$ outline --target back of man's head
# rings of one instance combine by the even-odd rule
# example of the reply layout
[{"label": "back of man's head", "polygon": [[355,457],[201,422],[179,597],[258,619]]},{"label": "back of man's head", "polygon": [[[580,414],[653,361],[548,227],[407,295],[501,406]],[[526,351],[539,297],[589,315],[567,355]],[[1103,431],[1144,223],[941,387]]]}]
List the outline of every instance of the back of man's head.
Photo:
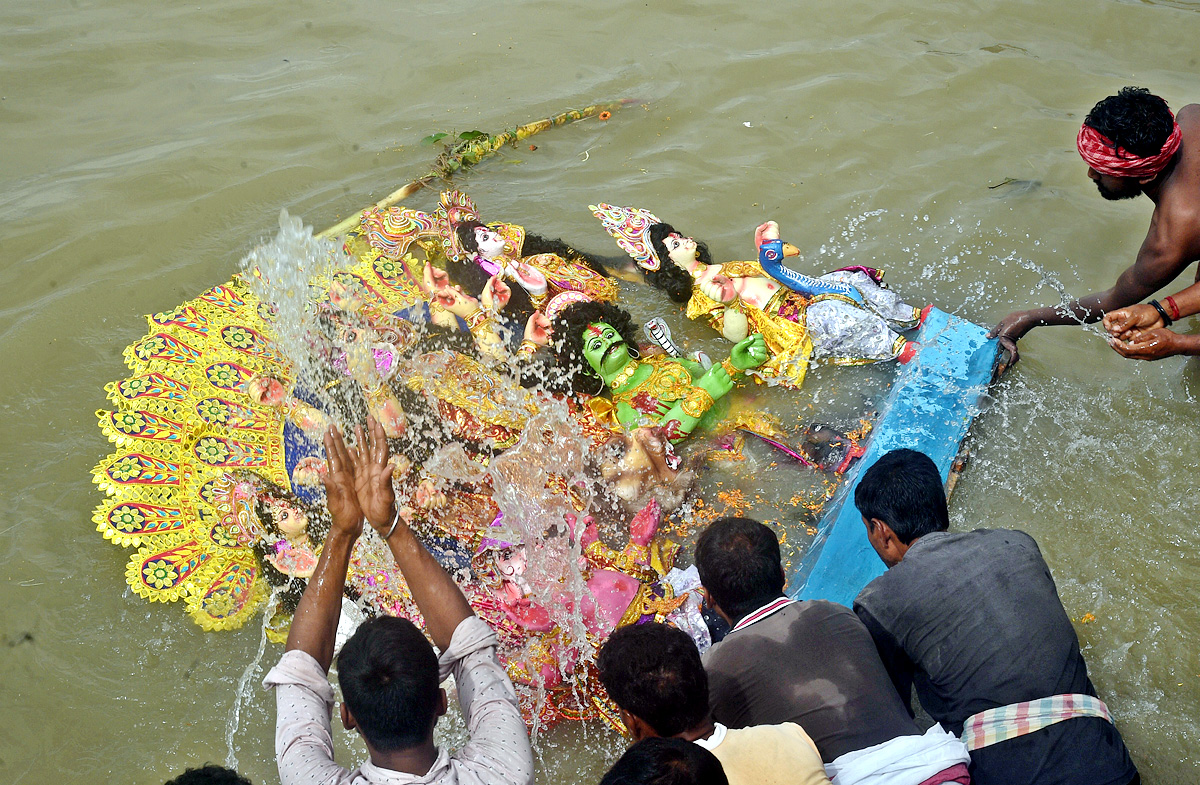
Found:
[{"label": "back of man's head", "polygon": [[441,699],[437,658],[431,645],[417,627],[407,620],[385,616],[364,622],[344,645],[338,657],[338,676],[345,703],[360,731],[376,751],[389,752],[416,746],[429,738],[438,714]]},{"label": "back of man's head", "polygon": [[600,785],[728,785],[728,780],[718,759],[710,752],[694,742],[671,738],[654,737],[645,739],[630,747],[601,780]]},{"label": "back of man's head", "polygon": [[774,532],[763,524],[747,518],[727,517],[716,520],[701,534],[695,547],[695,561],[702,584],[713,601],[735,622],[744,616],[783,594],[784,580],[778,539]]},{"label": "back of man's head", "polygon": [[657,623],[628,625],[615,631],[601,649],[597,661],[600,679],[609,695],[620,708],[646,723],[660,736],[673,736],[697,727],[708,718],[709,708],[708,681],[696,645],[686,633],[669,625]]},{"label": "back of man's head", "polygon": [[855,490],[854,502],[861,515],[869,521],[877,519],[887,524],[901,543],[907,545],[923,535],[948,529],[948,516],[947,503],[941,476],[932,460],[924,454],[910,449],[899,449],[887,453],[866,471]]},{"label": "back of man's head", "polygon": [[187,769],[184,773],[167,782],[166,785],[252,785],[250,780],[233,770],[214,764],[207,764],[201,767]]},{"label": "back of man's head", "polygon": [[1145,88],[1125,87],[1117,94],[1106,98],[1097,103],[1085,119],[1084,124],[1098,131],[1116,145],[1137,156],[1146,157],[1158,155],[1173,130],[1174,120],[1165,100],[1151,93]]}]

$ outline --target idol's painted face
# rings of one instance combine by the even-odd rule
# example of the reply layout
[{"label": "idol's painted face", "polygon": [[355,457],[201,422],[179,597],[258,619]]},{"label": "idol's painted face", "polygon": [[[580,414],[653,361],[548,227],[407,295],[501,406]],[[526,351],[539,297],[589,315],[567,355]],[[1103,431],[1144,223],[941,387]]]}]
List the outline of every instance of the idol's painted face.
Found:
[{"label": "idol's painted face", "polygon": [[676,232],[664,239],[664,245],[672,262],[677,266],[686,269],[696,260],[697,245],[693,238],[681,236]]},{"label": "idol's painted face", "polygon": [[282,502],[274,502],[271,506],[272,516],[281,534],[288,539],[298,537],[306,531],[308,524],[307,517],[289,504]]},{"label": "idol's painted face", "polygon": [[483,227],[476,227],[474,231],[479,255],[489,260],[493,260],[502,253],[505,245],[505,240],[499,233]]},{"label": "idol's painted face", "polygon": [[605,375],[612,375],[623,369],[630,359],[627,346],[620,334],[616,329],[604,322],[597,322],[589,325],[585,331],[583,345],[584,356],[593,370]]}]

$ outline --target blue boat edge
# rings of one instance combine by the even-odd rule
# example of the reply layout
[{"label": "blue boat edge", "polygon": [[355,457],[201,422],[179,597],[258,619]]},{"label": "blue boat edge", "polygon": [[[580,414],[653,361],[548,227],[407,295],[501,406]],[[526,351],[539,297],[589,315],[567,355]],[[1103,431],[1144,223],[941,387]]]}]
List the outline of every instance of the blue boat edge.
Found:
[{"label": "blue boat edge", "polygon": [[922,345],[917,357],[901,369],[870,436],[865,454],[856,462],[819,523],[818,532],[798,567],[788,577],[788,594],[796,599],[823,599],[849,606],[862,588],[886,569],[868,541],[864,524],[853,502],[853,493],[863,473],[883,455],[893,449],[908,448],[927,453],[947,482],[966,436],[993,379],[997,376],[999,341],[987,337],[985,328],[935,308],[930,312],[916,338]]}]

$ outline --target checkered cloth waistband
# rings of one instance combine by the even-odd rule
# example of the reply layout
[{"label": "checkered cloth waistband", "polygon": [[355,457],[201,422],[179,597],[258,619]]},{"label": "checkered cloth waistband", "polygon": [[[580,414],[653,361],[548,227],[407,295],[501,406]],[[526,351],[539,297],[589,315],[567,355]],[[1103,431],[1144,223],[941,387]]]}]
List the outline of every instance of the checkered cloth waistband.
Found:
[{"label": "checkered cloth waistband", "polygon": [[1064,720],[1080,717],[1098,717],[1112,723],[1112,717],[1106,704],[1098,698],[1081,694],[1062,694],[1036,700],[1006,705],[974,714],[965,721],[961,740],[969,750],[974,750],[1034,732]]}]

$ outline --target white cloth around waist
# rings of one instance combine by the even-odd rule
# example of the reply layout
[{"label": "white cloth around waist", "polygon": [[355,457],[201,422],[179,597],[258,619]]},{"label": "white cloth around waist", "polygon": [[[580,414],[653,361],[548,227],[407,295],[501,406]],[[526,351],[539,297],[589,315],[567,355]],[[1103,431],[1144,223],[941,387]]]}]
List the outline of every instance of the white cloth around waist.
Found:
[{"label": "white cloth around waist", "polygon": [[940,724],[936,724],[922,735],[899,736],[883,743],[844,754],[825,766],[826,772],[834,785],[918,785],[937,774],[958,764],[970,764],[970,757],[966,747],[958,738],[942,729]]}]

